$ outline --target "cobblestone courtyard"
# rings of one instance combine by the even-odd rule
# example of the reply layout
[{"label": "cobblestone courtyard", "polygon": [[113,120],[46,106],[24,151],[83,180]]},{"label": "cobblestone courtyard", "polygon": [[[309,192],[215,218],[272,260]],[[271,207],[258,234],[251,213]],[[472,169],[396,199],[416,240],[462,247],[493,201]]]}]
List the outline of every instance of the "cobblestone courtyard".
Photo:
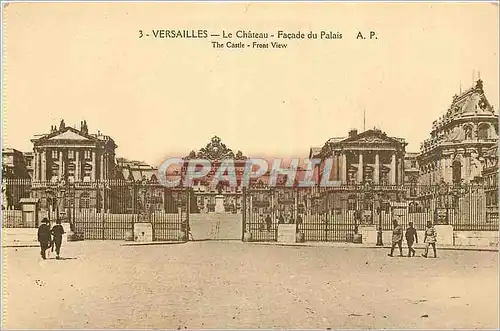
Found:
[{"label": "cobblestone courtyard", "polygon": [[140,246],[122,246],[122,242],[80,242],[65,244],[63,254],[66,260],[39,260],[38,248],[4,248],[4,283],[9,292],[4,294],[4,328],[289,328],[498,328],[498,253],[463,251],[441,251],[438,259],[388,257],[385,249],[326,247],[288,247],[227,242],[200,242],[172,245]]}]

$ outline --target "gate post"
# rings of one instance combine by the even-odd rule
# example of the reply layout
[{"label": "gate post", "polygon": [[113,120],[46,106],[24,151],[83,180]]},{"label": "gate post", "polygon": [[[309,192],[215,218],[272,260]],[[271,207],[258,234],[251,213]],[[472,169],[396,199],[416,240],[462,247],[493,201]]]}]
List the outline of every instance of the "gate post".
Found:
[{"label": "gate post", "polygon": [[244,241],[245,241],[246,224],[246,220],[247,214],[246,216],[247,211],[246,206],[247,206],[246,202],[247,196],[247,189],[244,185],[242,192],[243,201],[242,202],[242,211],[243,209],[242,216],[242,229],[241,240]]}]

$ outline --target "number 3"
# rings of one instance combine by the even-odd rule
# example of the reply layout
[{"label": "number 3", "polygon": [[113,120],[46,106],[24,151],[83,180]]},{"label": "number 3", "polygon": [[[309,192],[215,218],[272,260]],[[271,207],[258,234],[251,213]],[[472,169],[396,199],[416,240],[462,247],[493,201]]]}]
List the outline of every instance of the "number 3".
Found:
[{"label": "number 3", "polygon": [[143,36],[143,31],[141,30],[139,30],[140,36],[139,34],[139,38],[142,38]]}]

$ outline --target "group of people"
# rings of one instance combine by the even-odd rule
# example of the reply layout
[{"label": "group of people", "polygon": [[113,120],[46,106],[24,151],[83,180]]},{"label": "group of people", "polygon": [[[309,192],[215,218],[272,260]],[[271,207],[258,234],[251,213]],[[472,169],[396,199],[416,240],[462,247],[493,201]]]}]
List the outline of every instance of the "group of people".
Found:
[{"label": "group of people", "polygon": [[[428,257],[429,249],[432,245],[434,255],[433,255],[435,259],[437,256],[436,245],[437,239],[436,241],[437,233],[432,222],[428,220],[426,227],[424,235],[424,243],[426,244],[425,251],[422,256],[426,258]],[[397,220],[393,220],[393,226],[392,243],[391,250],[388,256],[393,256],[394,250],[398,245],[401,257],[403,255],[402,245],[403,237],[403,228],[399,225]],[[414,257],[416,253],[415,249],[413,247],[414,243],[418,243],[418,238],[417,231],[414,227],[412,222],[410,221],[405,233],[405,238],[407,242],[408,250],[408,257]]]},{"label": "group of people", "polygon": [[42,222],[38,229],[38,240],[40,244],[41,251],[40,253],[43,260],[47,259],[46,253],[47,249],[52,248],[52,252],[55,245],[56,255],[56,259],[60,259],[60,251],[62,243],[62,237],[65,232],[60,220],[57,220],[55,225],[50,230],[50,223],[47,218],[43,218]]}]

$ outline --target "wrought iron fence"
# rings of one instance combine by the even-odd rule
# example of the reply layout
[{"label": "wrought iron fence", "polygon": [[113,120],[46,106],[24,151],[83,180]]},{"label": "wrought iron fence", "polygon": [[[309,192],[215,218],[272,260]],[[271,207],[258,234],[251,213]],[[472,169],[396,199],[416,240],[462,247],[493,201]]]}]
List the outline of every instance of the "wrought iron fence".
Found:
[{"label": "wrought iron fence", "polygon": [[115,240],[124,240],[128,232],[133,231],[135,222],[148,223],[152,224],[153,240],[184,240],[181,231],[187,232],[189,216],[189,190],[183,189],[168,189],[154,182],[141,181],[137,182],[132,181],[116,180],[89,182],[32,182],[24,180],[8,180],[4,182],[5,192],[16,192],[10,195],[9,203],[2,204],[3,219],[2,227],[37,227],[33,222],[23,222],[20,199],[24,197],[31,197],[39,200],[39,220],[46,216],[51,221],[58,219],[69,223],[74,230],[83,234],[84,239]]},{"label": "wrought iron fence", "polygon": [[497,188],[483,185],[467,185],[453,186],[444,184],[436,185],[422,185],[411,184],[402,186],[347,185],[333,188],[311,187],[313,188],[257,187],[248,188],[244,194],[244,231],[251,233],[253,241],[277,241],[277,228],[279,223],[297,223],[297,230],[303,233],[306,241],[349,241],[360,226],[372,226],[386,230],[392,230],[392,222],[395,218],[401,225],[407,226],[411,221],[418,230],[424,230],[427,222],[435,224],[451,224],[456,231],[498,231],[498,199],[487,198],[486,192],[494,191],[498,194]]},{"label": "wrought iron fence", "polygon": [[[295,222],[307,241],[344,241],[349,239],[359,225],[370,225],[387,230],[392,230],[392,220],[396,218],[404,227],[411,221],[418,230],[424,229],[426,223],[430,221],[436,224],[450,224],[458,231],[498,231],[498,187],[480,184],[470,185],[426,185],[406,184],[401,186],[387,185],[346,185],[332,188],[314,187],[310,188],[290,187],[252,187],[245,189],[242,201],[243,230],[251,233],[255,241],[277,241],[277,229],[279,223]],[[84,232],[87,239],[123,239],[127,231],[131,231],[135,222],[152,223],[154,240],[177,240],[180,233],[189,230],[189,213],[197,212],[198,208],[191,189],[168,189],[154,182],[137,182],[121,180],[70,183],[64,182],[33,182],[29,180],[9,179],[2,182],[2,227],[32,227],[37,225],[22,221],[20,202],[22,198],[38,198],[40,207],[39,219],[46,217],[51,220],[60,219],[70,222],[75,229]]]}]

